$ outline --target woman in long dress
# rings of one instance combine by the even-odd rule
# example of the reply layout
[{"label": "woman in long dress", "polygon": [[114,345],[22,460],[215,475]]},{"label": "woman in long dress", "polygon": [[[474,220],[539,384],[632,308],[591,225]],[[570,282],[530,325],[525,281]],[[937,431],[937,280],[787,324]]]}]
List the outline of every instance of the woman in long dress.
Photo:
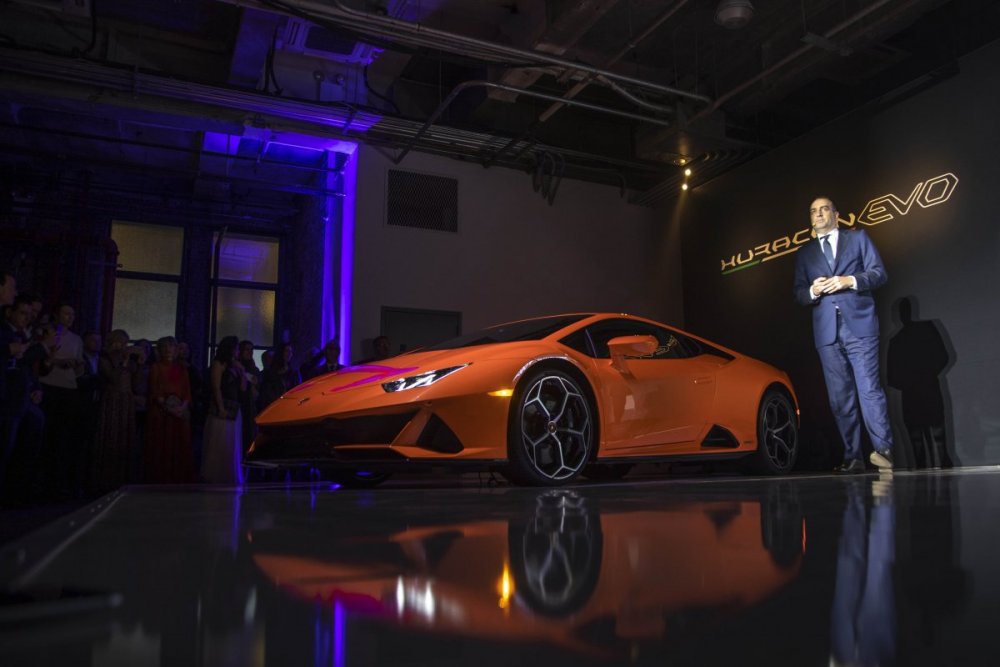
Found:
[{"label": "woman in long dress", "polygon": [[98,371],[102,387],[102,391],[94,456],[93,478],[95,491],[103,493],[116,489],[130,480],[131,461],[138,448],[134,400],[132,392],[132,378],[138,366],[138,351],[128,347],[129,340],[127,332],[121,329],[110,332],[105,349],[98,359]]},{"label": "woman in long dress", "polygon": [[191,392],[187,369],[176,361],[177,343],[173,337],[163,337],[157,343],[158,360],[150,367],[145,448],[145,482],[186,483],[195,481],[194,458],[191,441],[191,424],[190,420]]},{"label": "woman in long dress", "polygon": [[208,414],[205,426],[201,476],[207,483],[242,484],[243,480],[241,464],[242,434],[239,404],[239,395],[246,390],[246,378],[244,368],[236,359],[238,340],[236,336],[226,336],[220,341],[209,370],[210,397]]}]

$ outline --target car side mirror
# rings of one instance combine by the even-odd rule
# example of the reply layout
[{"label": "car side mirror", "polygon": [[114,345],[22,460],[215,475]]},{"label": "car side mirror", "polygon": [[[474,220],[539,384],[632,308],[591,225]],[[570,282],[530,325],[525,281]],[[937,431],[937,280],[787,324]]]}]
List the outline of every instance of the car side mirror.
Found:
[{"label": "car side mirror", "polygon": [[641,357],[653,354],[658,346],[658,340],[653,336],[649,335],[618,336],[608,341],[608,345],[613,367],[622,372],[626,371],[625,361],[627,357]]}]

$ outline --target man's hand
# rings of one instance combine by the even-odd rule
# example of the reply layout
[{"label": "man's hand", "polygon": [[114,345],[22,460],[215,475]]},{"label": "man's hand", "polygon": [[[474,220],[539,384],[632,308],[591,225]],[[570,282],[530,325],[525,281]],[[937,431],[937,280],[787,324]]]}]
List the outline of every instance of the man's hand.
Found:
[{"label": "man's hand", "polygon": [[819,292],[825,294],[830,294],[851,288],[852,284],[851,278],[846,276],[833,276],[826,279],[824,284],[820,286]]},{"label": "man's hand", "polygon": [[832,294],[847,289],[851,289],[853,285],[851,276],[832,276],[830,277],[820,277],[815,279],[811,286],[811,293],[815,299],[824,294]]},{"label": "man's hand", "polygon": [[815,299],[819,298],[820,295],[824,293],[824,289],[829,279],[828,277],[818,277],[813,282],[810,288],[810,295]]}]

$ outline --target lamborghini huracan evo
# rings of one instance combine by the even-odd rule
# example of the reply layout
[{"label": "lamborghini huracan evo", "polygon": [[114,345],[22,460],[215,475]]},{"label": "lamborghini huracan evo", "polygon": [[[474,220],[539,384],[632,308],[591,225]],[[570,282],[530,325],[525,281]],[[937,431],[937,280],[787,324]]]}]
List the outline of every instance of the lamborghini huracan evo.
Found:
[{"label": "lamborghini huracan evo", "polygon": [[746,458],[750,467],[763,474],[788,473],[797,458],[798,412],[795,394],[787,375],[774,367],[670,327],[638,317],[605,313],[561,315],[524,320],[487,328],[373,364],[351,366],[298,385],[268,407],[257,418],[259,431],[248,455],[247,463],[268,466],[313,465],[354,484],[375,483],[390,472],[419,464],[467,466],[474,469],[497,470],[515,482],[528,485],[562,485],[582,476],[601,479],[622,477],[637,462],[656,460]]}]

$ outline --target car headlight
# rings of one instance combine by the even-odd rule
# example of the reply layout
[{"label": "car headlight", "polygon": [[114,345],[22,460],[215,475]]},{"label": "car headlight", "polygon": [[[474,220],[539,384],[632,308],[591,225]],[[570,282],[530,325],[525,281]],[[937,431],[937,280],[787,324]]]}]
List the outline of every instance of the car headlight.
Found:
[{"label": "car headlight", "polygon": [[382,387],[386,393],[392,393],[420,387],[426,387],[463,368],[470,364],[463,364],[461,365],[449,367],[399,379],[383,383]]}]

